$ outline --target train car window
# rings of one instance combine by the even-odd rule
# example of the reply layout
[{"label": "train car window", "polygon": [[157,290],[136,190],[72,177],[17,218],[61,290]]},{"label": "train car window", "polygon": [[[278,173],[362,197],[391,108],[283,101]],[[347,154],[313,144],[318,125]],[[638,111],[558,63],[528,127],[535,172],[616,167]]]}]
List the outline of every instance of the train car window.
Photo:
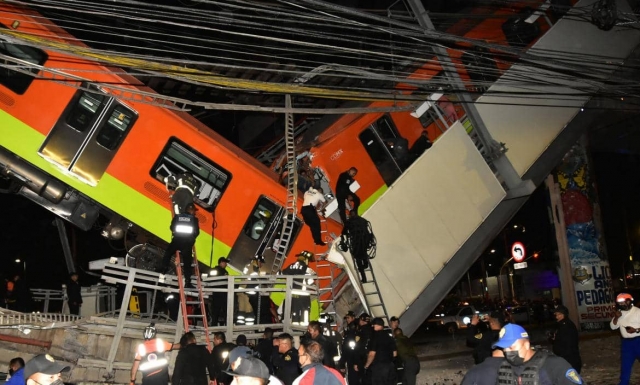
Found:
[{"label": "train car window", "polygon": [[117,105],[111,112],[108,118],[104,123],[97,136],[96,141],[102,146],[112,151],[116,149],[120,144],[128,131],[135,121],[137,117],[135,113],[121,105]]},{"label": "train car window", "polygon": [[108,99],[105,94],[91,93],[84,90],[76,102],[75,105],[71,106],[65,120],[69,126],[79,132],[83,132],[92,127],[95,121],[95,117],[100,113],[107,99]]},{"label": "train car window", "polygon": [[373,124],[374,128],[378,134],[382,139],[390,139],[398,137],[398,132],[390,116],[385,115],[379,119]]},{"label": "train car window", "polygon": [[[47,60],[48,56],[44,51],[37,48],[31,47],[24,45],[12,44],[5,41],[0,41],[0,53],[4,55],[23,60],[36,65],[42,65]],[[20,95],[24,94],[33,81],[34,76],[13,70],[3,66],[0,70],[0,83],[15,93]]]},{"label": "train car window", "polygon": [[164,184],[164,178],[170,175],[187,172],[191,173],[199,182],[199,192],[194,202],[208,211],[213,211],[230,182],[232,175],[226,170],[214,162],[205,157],[177,139],[171,138],[167,145],[154,165],[150,172],[152,177]]},{"label": "train car window", "polygon": [[273,219],[279,208],[277,205],[265,198],[261,198],[248,219],[243,229],[243,233],[251,238],[251,239],[256,240],[260,239],[263,234],[269,227]]}]

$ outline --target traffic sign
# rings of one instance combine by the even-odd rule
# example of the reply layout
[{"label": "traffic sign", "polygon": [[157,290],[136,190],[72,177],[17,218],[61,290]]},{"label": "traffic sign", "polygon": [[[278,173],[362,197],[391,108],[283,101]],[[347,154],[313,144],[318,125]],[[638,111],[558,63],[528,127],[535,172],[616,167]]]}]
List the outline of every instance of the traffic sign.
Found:
[{"label": "traffic sign", "polygon": [[523,262],[519,263],[514,263],[513,267],[515,268],[513,269],[522,269],[527,268],[527,262]]},{"label": "traffic sign", "polygon": [[524,245],[520,242],[514,242],[511,248],[511,253],[513,258],[515,262],[521,262],[525,259],[526,253],[526,251]]}]

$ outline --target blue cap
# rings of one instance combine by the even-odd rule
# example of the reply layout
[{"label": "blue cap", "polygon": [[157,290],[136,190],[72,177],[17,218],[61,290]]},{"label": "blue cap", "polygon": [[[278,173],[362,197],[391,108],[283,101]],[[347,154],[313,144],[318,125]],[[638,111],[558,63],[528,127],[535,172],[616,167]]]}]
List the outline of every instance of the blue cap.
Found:
[{"label": "blue cap", "polygon": [[507,324],[500,330],[499,335],[499,339],[496,343],[492,345],[492,348],[498,348],[503,349],[511,347],[515,342],[519,339],[529,338],[528,334],[524,328],[516,324]]}]

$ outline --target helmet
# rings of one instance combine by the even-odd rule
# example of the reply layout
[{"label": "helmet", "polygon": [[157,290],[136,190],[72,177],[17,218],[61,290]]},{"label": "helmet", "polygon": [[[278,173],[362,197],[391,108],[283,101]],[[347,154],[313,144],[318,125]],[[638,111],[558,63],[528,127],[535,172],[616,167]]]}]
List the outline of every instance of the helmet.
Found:
[{"label": "helmet", "polygon": [[303,250],[296,256],[303,257],[306,259],[309,259],[313,257],[313,253],[309,252],[310,251]]},{"label": "helmet", "polygon": [[260,216],[266,218],[264,219],[269,219],[271,217],[272,213],[268,210],[260,210],[259,213]]},{"label": "helmet", "polygon": [[155,323],[151,322],[144,330],[144,339],[147,340],[153,339],[156,335],[156,332]]},{"label": "helmet", "polygon": [[616,302],[626,302],[624,301],[629,300],[633,301],[634,300],[632,296],[630,294],[626,293],[622,293],[618,295],[616,299]]}]

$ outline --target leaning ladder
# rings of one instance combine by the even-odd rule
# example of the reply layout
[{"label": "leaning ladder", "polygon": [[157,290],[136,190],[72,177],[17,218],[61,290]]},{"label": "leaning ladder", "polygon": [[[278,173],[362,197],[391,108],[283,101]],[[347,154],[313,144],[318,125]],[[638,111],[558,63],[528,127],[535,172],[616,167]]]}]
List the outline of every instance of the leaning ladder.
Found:
[{"label": "leaning ladder", "polygon": [[[295,136],[293,116],[292,112],[287,112],[285,118],[286,122],[285,135],[286,169],[288,171],[287,180],[287,200],[281,234],[271,271],[272,276],[276,274],[280,271],[285,260],[291,239],[296,218],[297,208],[298,181],[297,170],[297,160],[295,154]],[[285,95],[285,107],[291,110],[292,104],[290,95]]]},{"label": "leaning ladder", "polygon": [[[181,260],[178,250],[176,253],[175,259],[176,267],[176,275],[177,273],[180,296],[181,311],[185,333],[189,332],[189,322],[192,318],[196,323],[198,319],[202,320],[207,348],[210,352],[212,349],[210,338],[202,285],[201,276],[199,270],[195,247],[193,248],[193,263],[196,286],[197,291],[191,291],[187,292],[184,284]],[[195,305],[199,310],[199,314],[188,314],[187,309],[187,305]],[[198,300],[192,300],[195,296]]]},{"label": "leaning ladder", "polygon": [[378,317],[386,319],[386,324],[389,325],[389,316],[383,300],[380,294],[379,286],[378,286],[372,266],[371,261],[369,261],[369,267],[365,269],[365,275],[367,279],[367,283],[361,283],[364,295],[366,301],[367,309],[372,316]]},{"label": "leaning ladder", "polygon": [[[336,322],[338,322],[335,304],[335,289],[337,282],[338,275],[340,274],[340,270],[335,264],[328,261],[327,256],[328,252],[331,248],[331,244],[334,240],[335,236],[328,233],[328,227],[326,218],[318,212],[321,225],[321,232],[323,240],[328,246],[314,246],[314,252],[315,270],[318,277],[318,298],[322,308],[324,314],[333,315],[334,321],[330,326],[336,326]],[[318,252],[318,247],[326,248],[325,252]]]}]

